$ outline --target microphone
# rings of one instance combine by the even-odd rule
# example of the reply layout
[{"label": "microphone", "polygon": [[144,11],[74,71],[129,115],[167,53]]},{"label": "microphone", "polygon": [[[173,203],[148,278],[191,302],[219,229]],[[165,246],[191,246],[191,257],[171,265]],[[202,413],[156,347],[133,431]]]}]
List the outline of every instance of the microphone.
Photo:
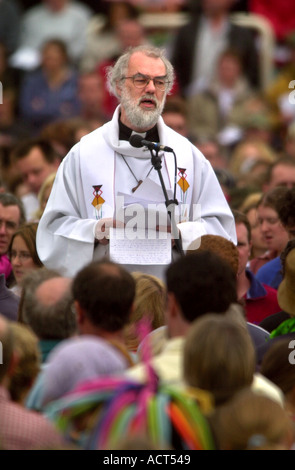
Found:
[{"label": "microphone", "polygon": [[132,134],[129,140],[129,143],[134,147],[139,148],[145,146],[151,150],[155,150],[157,151],[161,150],[165,152],[173,152],[173,149],[167,146],[161,145],[160,143],[148,141],[143,139],[140,135],[136,134]]}]

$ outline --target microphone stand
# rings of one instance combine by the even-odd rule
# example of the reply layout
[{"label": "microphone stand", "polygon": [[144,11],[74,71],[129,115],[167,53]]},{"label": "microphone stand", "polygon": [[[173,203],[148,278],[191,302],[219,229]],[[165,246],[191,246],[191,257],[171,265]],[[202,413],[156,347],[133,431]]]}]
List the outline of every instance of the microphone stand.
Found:
[{"label": "microphone stand", "polygon": [[175,243],[176,248],[180,255],[184,257],[184,254],[181,241],[175,220],[175,205],[178,205],[178,201],[175,197],[175,191],[174,194],[174,199],[169,200],[167,192],[163,178],[161,170],[162,166],[162,161],[158,154],[160,150],[156,149],[154,154],[153,149],[150,149],[151,157],[151,162],[154,168],[158,173],[161,185],[165,199],[165,203],[167,210],[171,223],[171,233]]}]

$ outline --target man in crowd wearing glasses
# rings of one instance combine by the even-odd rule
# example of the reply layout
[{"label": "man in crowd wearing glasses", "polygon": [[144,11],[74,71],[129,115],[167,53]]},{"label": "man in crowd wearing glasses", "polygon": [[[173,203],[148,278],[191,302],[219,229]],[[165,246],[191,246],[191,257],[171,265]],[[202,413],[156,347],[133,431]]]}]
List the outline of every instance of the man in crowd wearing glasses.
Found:
[{"label": "man in crowd wearing glasses", "polygon": [[[176,243],[179,252],[184,252],[191,241],[206,233],[218,234],[235,242],[236,238],[234,219],[210,164],[190,141],[166,126],[161,116],[167,96],[173,87],[174,73],[172,65],[166,58],[162,50],[149,46],[139,46],[124,53],[108,71],[108,88],[120,101],[111,121],[81,139],[64,159],[60,167],[44,214],[39,224],[37,243],[39,255],[45,265],[57,269],[64,275],[72,276],[90,261],[108,256],[114,235],[110,228],[127,225],[125,219],[118,218],[121,209],[137,203],[144,207],[147,224],[150,220],[149,215],[150,203],[165,203],[165,190],[169,192],[168,200],[177,202],[177,228],[181,245]],[[156,239],[155,243],[159,242],[159,261],[135,260],[133,255],[122,263],[132,270],[152,272],[156,264],[165,264],[160,257],[160,240]],[[160,158],[160,172],[152,165],[151,154]],[[147,142],[161,143],[160,151],[151,150]],[[169,250],[175,251],[175,243],[172,239]],[[131,135],[138,134],[135,147]],[[145,255],[151,254],[145,245]],[[130,247],[123,248],[125,255]],[[137,227],[133,224],[132,235]]]}]

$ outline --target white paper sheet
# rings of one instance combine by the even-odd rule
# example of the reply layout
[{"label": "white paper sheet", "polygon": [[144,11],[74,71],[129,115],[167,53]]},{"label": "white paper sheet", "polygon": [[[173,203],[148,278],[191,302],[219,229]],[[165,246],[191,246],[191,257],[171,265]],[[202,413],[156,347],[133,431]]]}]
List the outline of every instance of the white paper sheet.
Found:
[{"label": "white paper sheet", "polygon": [[[168,265],[171,261],[171,234],[166,232],[161,232],[149,230],[136,230],[132,236],[131,232],[121,228],[119,229],[110,229],[110,256],[113,261],[121,264],[144,265]],[[135,238],[131,239],[133,235]]]}]

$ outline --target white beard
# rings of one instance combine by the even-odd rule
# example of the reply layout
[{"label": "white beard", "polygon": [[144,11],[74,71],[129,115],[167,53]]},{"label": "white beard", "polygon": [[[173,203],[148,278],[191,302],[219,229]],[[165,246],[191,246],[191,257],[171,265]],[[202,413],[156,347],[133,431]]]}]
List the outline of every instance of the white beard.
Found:
[{"label": "white beard", "polygon": [[[129,91],[123,88],[121,98],[121,104],[125,111],[128,121],[136,128],[145,129],[153,127],[157,122],[163,110],[165,102],[164,98],[161,104],[156,97],[147,94],[140,98],[136,104],[130,96]],[[156,105],[156,109],[149,109],[143,110],[139,105],[143,99],[149,99],[153,100]]]}]

